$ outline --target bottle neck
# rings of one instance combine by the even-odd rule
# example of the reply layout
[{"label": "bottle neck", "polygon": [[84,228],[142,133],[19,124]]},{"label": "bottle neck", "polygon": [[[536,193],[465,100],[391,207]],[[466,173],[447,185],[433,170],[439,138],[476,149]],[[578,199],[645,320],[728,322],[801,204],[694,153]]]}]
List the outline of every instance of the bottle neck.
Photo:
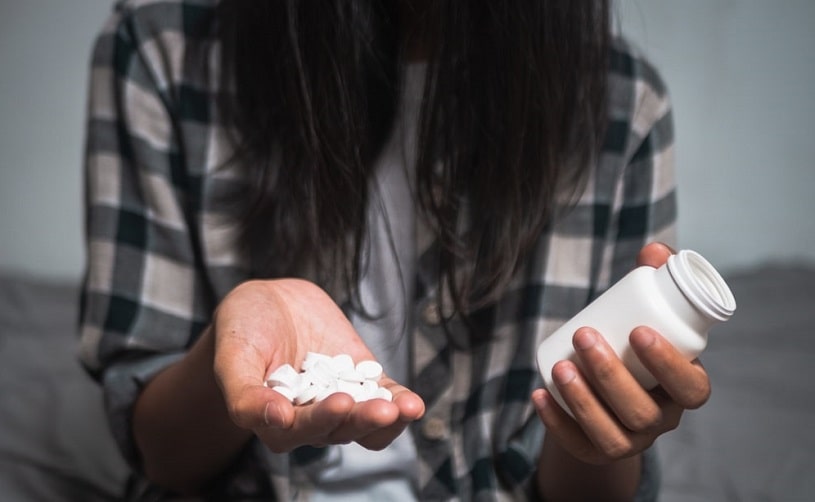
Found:
[{"label": "bottle neck", "polygon": [[716,322],[723,322],[729,319],[734,313],[736,306],[735,298],[725,281],[712,265],[699,254],[690,250],[682,250],[669,258],[667,263],[664,267],[677,288],[690,304],[704,317],[708,319],[711,325]]}]

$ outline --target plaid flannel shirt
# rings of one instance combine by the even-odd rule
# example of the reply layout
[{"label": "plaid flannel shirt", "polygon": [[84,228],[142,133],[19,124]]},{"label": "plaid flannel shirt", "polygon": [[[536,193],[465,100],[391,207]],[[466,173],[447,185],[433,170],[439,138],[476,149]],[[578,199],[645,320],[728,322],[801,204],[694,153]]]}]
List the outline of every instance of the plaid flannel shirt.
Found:
[{"label": "plaid flannel shirt", "polygon": [[[84,365],[103,384],[112,430],[124,454],[138,473],[138,458],[130,432],[132,406],[140,389],[159,371],[180,358],[207,324],[217,303],[236,283],[251,277],[241,259],[232,229],[217,202],[219,193],[240,181],[234,171],[221,168],[231,153],[217,110],[219,49],[213,30],[214,0],[135,0],[119,2],[97,39],[93,53],[87,129],[86,174],[88,268],[84,282],[81,318],[81,357]],[[674,244],[676,207],[671,112],[667,92],[655,70],[623,40],[616,39],[611,53],[609,128],[602,152],[576,205],[549,228],[498,304],[478,314],[478,326],[492,336],[475,343],[457,318],[445,331],[439,321],[432,243],[419,256],[412,342],[413,375],[407,384],[425,399],[427,415],[412,426],[419,457],[419,499],[424,500],[491,500],[527,498],[544,432],[528,396],[542,383],[533,358],[538,343],[634,266],[637,251],[653,239]],[[290,475],[295,466],[322,462],[321,449],[302,448],[289,455],[266,455],[255,441],[231,470],[213,484],[211,499],[291,498]],[[640,496],[653,497],[657,478],[652,451],[647,452]]]}]

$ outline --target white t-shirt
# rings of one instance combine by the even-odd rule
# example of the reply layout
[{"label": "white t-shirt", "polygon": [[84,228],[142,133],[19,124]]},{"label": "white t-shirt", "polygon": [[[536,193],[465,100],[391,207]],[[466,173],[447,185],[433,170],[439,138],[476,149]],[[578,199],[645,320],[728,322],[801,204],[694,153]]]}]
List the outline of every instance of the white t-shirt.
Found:
[{"label": "white t-shirt", "polygon": [[[409,305],[414,293],[416,250],[416,217],[411,178],[415,161],[416,128],[425,70],[424,63],[408,64],[398,114],[391,137],[381,153],[372,182],[368,217],[367,266],[364,270],[360,285],[361,299],[366,310],[373,318],[351,313],[350,319],[357,331],[389,375],[399,382],[407,382],[409,360],[410,326]],[[314,486],[304,487],[308,500],[320,502],[406,500],[416,499],[415,473],[417,456],[410,430],[406,431],[382,451],[370,451],[355,443],[328,447],[328,460],[320,469],[306,474]]]}]

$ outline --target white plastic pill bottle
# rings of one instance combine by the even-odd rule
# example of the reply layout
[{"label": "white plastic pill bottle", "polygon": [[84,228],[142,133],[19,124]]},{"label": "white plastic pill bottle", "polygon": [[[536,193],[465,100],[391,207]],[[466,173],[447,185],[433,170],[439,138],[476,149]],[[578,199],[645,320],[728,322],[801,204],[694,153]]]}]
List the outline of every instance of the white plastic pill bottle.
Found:
[{"label": "white plastic pill bottle", "polygon": [[691,250],[681,250],[667,260],[666,264],[658,268],[642,266],[633,270],[543,341],[537,349],[537,363],[547,389],[565,410],[570,411],[552,380],[552,367],[559,361],[568,359],[581,366],[572,344],[573,335],[581,327],[591,327],[598,331],[613,349],[636,379],[646,390],[657,386],[657,381],[640,362],[629,345],[629,335],[637,326],[648,326],[656,330],[690,360],[695,358],[706,348],[709,329],[717,323],[726,321],[732,316],[736,308],[735,298],[725,281],[712,265],[699,254]]}]

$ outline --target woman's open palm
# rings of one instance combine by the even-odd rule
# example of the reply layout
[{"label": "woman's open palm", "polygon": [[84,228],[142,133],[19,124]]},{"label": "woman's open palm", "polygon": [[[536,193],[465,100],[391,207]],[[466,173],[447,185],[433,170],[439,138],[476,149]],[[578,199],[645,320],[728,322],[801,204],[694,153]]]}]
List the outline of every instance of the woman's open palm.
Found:
[{"label": "woman's open palm", "polygon": [[355,362],[374,358],[336,303],[315,284],[297,278],[246,282],[234,289],[220,304],[215,315],[215,355],[214,370],[232,420],[239,426],[253,431],[274,452],[286,452],[303,445],[318,446],[356,442],[369,449],[382,449],[394,440],[410,422],[420,418],[424,412],[424,404],[420,397],[384,375],[379,383],[393,393],[393,402],[377,399],[356,403],[349,394],[337,393],[315,403],[295,407],[287,398],[264,385],[264,380],[270,371],[287,362],[298,369],[309,351],[331,355],[350,354]]}]

